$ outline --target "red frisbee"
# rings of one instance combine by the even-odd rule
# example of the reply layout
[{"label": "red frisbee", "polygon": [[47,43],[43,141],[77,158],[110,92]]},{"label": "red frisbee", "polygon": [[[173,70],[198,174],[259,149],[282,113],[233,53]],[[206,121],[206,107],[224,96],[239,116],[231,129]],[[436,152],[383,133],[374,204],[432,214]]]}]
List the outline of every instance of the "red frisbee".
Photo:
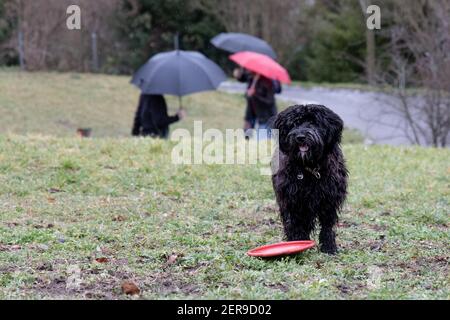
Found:
[{"label": "red frisbee", "polygon": [[259,257],[273,257],[294,254],[304,251],[311,248],[315,246],[315,241],[298,241],[282,242],[274,244],[266,245],[256,248],[247,252],[248,256]]}]

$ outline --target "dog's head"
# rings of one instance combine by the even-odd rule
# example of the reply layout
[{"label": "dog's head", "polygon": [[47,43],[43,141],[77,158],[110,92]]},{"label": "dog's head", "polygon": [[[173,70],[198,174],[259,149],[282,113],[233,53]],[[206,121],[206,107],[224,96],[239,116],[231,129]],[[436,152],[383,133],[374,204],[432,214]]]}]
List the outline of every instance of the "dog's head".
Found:
[{"label": "dog's head", "polygon": [[332,150],[336,145],[340,143],[343,129],[343,121],[339,116],[325,106],[319,105],[296,105],[290,107],[278,114],[274,122],[273,128],[279,130],[279,144],[280,150],[291,158],[300,160],[305,164],[313,164],[319,161],[325,155]]}]

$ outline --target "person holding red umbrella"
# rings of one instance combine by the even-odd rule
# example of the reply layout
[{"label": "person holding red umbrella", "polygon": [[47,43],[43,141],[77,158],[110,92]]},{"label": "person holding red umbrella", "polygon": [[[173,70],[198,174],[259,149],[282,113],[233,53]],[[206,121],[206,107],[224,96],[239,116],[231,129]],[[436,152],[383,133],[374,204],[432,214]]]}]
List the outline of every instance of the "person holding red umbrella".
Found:
[{"label": "person holding red umbrella", "polygon": [[269,130],[268,121],[277,114],[277,110],[275,96],[275,89],[273,80],[250,71],[239,69],[234,72],[235,78],[242,82],[247,82],[248,86],[245,96],[246,96],[247,103],[244,120],[244,130],[248,140],[251,136],[251,129],[255,129],[256,125],[258,128],[258,138],[262,139],[266,137],[266,132],[261,130]]},{"label": "person holding red umbrella", "polygon": [[231,56],[230,59],[249,71],[238,70],[234,72],[234,76],[239,80],[248,82],[248,89],[246,93],[247,103],[247,109],[245,119],[245,129],[253,128],[255,124],[255,118],[258,125],[258,138],[265,138],[264,133],[268,132],[260,129],[269,129],[268,123],[270,119],[277,114],[275,99],[276,88],[275,87],[275,81],[287,83],[291,82],[289,75],[284,68],[271,58],[266,55],[247,51],[237,53]]},{"label": "person holding red umbrella", "polygon": [[[246,139],[251,138],[250,129],[255,129],[256,124],[258,123],[260,127],[266,127],[267,117],[271,118],[277,114],[276,100],[274,95],[281,93],[282,89],[280,82],[277,80],[272,80],[260,75],[254,73],[243,68],[236,68],[233,73],[233,75],[238,81],[247,83],[247,89],[246,93],[247,103],[244,121],[244,130],[246,133]],[[264,106],[265,102],[270,105],[270,109]]]}]

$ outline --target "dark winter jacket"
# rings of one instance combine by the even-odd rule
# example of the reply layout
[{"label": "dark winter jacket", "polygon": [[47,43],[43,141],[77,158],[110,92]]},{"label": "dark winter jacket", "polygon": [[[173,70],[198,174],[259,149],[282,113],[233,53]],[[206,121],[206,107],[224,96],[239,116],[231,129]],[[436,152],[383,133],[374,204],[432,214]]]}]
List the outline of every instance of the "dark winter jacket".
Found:
[{"label": "dark winter jacket", "polygon": [[[247,106],[245,114],[245,120],[249,122],[254,128],[256,121],[263,123],[267,123],[269,119],[276,115],[277,115],[277,110],[275,96],[276,93],[281,93],[281,86],[279,82],[261,76],[255,87],[255,94],[251,97],[246,96],[247,100]],[[242,77],[238,80],[241,82],[247,82],[247,88],[251,88],[253,77],[247,73],[243,73]]]},{"label": "dark winter jacket", "polygon": [[164,97],[161,95],[148,95],[142,94],[139,101],[139,105],[135,115],[134,123],[132,131],[132,136],[149,136],[167,138],[169,131],[169,125],[180,120],[179,119],[178,115],[173,116],[169,116],[166,103]]}]

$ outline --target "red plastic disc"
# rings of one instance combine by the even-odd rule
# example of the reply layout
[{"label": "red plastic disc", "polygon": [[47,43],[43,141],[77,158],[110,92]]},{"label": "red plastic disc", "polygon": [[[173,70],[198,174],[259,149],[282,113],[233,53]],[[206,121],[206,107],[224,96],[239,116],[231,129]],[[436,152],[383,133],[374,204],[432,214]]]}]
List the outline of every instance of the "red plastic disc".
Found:
[{"label": "red plastic disc", "polygon": [[289,242],[282,242],[274,244],[266,245],[256,248],[247,252],[248,256],[259,257],[271,257],[287,255],[294,254],[304,251],[311,248],[315,246],[315,241],[291,241]]}]

